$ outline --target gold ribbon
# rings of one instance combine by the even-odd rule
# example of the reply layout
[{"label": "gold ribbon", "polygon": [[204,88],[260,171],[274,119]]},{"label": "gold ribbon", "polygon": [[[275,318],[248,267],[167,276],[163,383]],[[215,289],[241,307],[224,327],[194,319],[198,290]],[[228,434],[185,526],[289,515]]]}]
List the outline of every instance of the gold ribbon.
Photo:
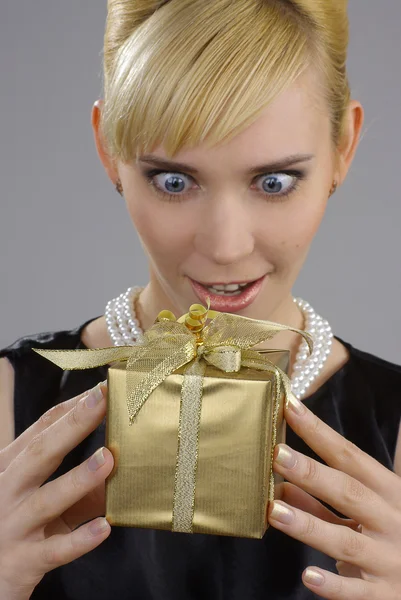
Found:
[{"label": "gold ribbon", "polygon": [[[273,373],[273,396],[274,400],[269,500],[274,500],[273,450],[276,444],[276,427],[282,386],[287,404],[292,395],[291,384],[287,374],[252,347],[274,337],[279,331],[293,331],[303,336],[312,352],[313,342],[311,335],[304,331],[269,321],[258,320],[227,313],[211,311],[209,301],[207,308],[199,304],[192,305],[188,313],[178,319],[169,311],[162,311],[158,316],[154,325],[144,333],[142,342],[136,345],[79,350],[47,350],[31,348],[36,352],[65,370],[89,369],[118,361],[126,361],[127,393],[127,404],[130,426],[134,421],[136,416],[155,388],[177,369],[185,365],[181,394],[173,508],[172,530],[191,533],[192,529],[195,503],[196,474],[198,458],[198,447],[204,375],[207,363],[225,372],[239,372],[242,366]],[[146,373],[138,384],[137,373]]]}]

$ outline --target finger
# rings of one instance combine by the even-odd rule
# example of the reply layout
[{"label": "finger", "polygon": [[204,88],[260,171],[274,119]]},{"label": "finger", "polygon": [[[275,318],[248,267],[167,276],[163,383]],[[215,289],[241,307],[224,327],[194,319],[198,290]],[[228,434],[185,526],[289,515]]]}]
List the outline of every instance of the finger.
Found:
[{"label": "finger", "polygon": [[388,598],[388,596],[383,596],[383,590],[380,591],[375,583],[369,582],[362,579],[343,577],[317,567],[309,567],[302,573],[302,579],[305,586],[322,598],[333,600],[371,600],[383,600],[384,597]]},{"label": "finger", "polygon": [[381,497],[393,503],[398,502],[401,495],[401,478],[335,431],[315,415],[302,403],[302,402],[296,401],[289,402],[285,409],[285,417],[292,430],[304,440],[307,445],[330,466],[346,473],[377,493]]},{"label": "finger", "polygon": [[60,516],[70,529],[71,531],[91,519],[105,514],[106,507],[105,496],[105,482],[103,479],[101,483],[75,504],[71,506]]},{"label": "finger", "polygon": [[[100,384],[87,396],[82,398],[66,414],[33,438],[23,450],[11,463],[6,471],[2,474],[7,482],[7,490],[16,496],[27,495],[42,484],[59,466],[67,454],[89,435],[101,422],[106,412],[105,387]],[[99,400],[94,406],[90,406],[97,398]]]},{"label": "finger", "polygon": [[298,487],[286,481],[282,486],[282,493],[279,498],[288,504],[311,514],[318,518],[330,523],[347,526],[355,530],[358,530],[359,524],[352,519],[345,519],[338,516],[320,503],[320,502],[309,494]]},{"label": "finger", "polygon": [[[55,405],[45,412],[42,416],[23,432],[10,444],[0,451],[0,472],[5,471],[8,466],[29,443],[33,438],[66,414],[78,403],[80,399],[87,396],[91,390],[86,390],[78,395],[65,401]],[[107,388],[107,380],[100,383]]]},{"label": "finger", "polygon": [[337,561],[336,564],[336,568],[338,572],[338,574],[344,577],[352,577],[361,578],[361,569],[355,566],[350,564],[343,561]]},{"label": "finger", "polygon": [[328,504],[343,514],[375,531],[390,533],[394,530],[394,525],[399,519],[398,513],[374,492],[352,477],[347,474],[327,466],[290,448],[285,444],[278,444],[274,451],[274,470],[284,476],[287,480]]},{"label": "finger", "polygon": [[396,568],[393,557],[389,557],[387,552],[378,541],[357,532],[345,526],[328,523],[296,508],[292,507],[280,501],[274,501],[269,508],[268,520],[271,525],[298,540],[326,554],[334,559],[350,563],[375,574],[389,571],[392,567]]},{"label": "finger", "polygon": [[64,534],[56,534],[42,541],[39,545],[35,545],[35,563],[39,572],[48,572],[60,566],[67,564],[89,552],[101,544],[109,535],[111,531],[110,525],[104,517],[100,517],[87,523],[70,533]]},{"label": "finger", "polygon": [[[27,497],[18,508],[18,524],[24,531],[36,528],[50,522],[61,515],[68,509],[98,486],[109,475],[112,470],[114,462],[112,453],[106,448],[102,447],[97,450],[90,458],[60,477],[42,486]],[[92,516],[81,513],[79,523],[73,523],[74,527],[88,521]]]}]

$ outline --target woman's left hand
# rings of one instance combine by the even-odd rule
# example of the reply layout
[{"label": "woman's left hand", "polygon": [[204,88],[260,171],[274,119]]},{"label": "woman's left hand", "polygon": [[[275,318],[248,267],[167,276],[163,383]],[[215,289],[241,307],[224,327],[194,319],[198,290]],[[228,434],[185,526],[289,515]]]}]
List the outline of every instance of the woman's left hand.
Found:
[{"label": "woman's left hand", "polygon": [[[328,466],[291,449],[284,444],[277,445],[274,454],[274,471],[284,476],[287,481],[280,486],[282,490],[281,499],[273,502],[269,508],[269,524],[277,529],[337,560],[338,575],[316,567],[305,569],[302,577],[304,585],[320,597],[332,600],[401,600],[401,478],[339,434],[318,418],[299,401],[298,414],[296,405],[289,403],[285,410],[285,418],[291,428]],[[313,495],[323,501],[350,519],[339,517],[325,507]]]}]

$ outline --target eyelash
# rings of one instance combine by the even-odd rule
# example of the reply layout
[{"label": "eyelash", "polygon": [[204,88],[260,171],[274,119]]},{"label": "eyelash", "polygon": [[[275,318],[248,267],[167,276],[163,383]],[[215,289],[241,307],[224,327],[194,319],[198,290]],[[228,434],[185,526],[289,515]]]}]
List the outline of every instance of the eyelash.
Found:
[{"label": "eyelash", "polygon": [[[156,193],[164,198],[167,202],[182,202],[189,194],[189,192],[182,194],[171,194],[159,189],[154,182],[154,176],[161,174],[183,175],[188,178],[192,179],[192,177],[183,173],[158,169],[152,169],[154,170],[145,171],[144,175],[147,180],[149,185],[153,187]],[[281,193],[271,195],[274,199],[274,202],[284,202],[288,196],[294,193],[298,190],[300,182],[306,178],[306,174],[304,171],[296,170],[288,170],[271,173],[266,173],[256,177],[259,178],[268,177],[272,175],[287,175],[295,177],[295,180],[291,187],[287,190]],[[268,193],[259,192],[264,196],[270,196]]]}]

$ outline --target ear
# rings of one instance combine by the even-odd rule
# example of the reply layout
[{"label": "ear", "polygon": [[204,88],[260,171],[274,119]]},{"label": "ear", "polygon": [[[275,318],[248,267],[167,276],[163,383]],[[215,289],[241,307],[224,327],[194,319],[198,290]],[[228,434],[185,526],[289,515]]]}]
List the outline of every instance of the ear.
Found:
[{"label": "ear", "polygon": [[344,134],[337,150],[337,158],[335,178],[338,184],[341,185],[345,179],[354,157],[357,149],[364,120],[364,109],[360,102],[355,100],[351,100],[347,110]]},{"label": "ear", "polygon": [[98,154],[101,161],[111,182],[115,185],[119,176],[118,170],[115,161],[109,156],[100,126],[101,114],[103,107],[104,101],[100,99],[93,104],[91,115],[91,122],[93,130],[95,142]]}]

